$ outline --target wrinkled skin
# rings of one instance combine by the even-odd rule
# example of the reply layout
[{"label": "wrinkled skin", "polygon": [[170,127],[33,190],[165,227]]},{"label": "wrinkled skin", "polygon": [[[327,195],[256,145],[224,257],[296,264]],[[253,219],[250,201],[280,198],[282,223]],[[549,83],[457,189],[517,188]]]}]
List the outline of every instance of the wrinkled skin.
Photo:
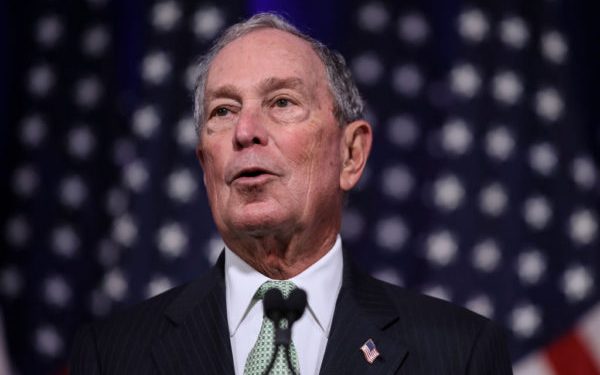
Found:
[{"label": "wrinkled skin", "polygon": [[261,273],[275,279],[287,279],[298,274],[322,257],[332,246],[340,229],[343,195],[355,185],[360,177],[370,150],[372,134],[369,124],[361,120],[340,127],[334,115],[334,106],[323,64],[307,42],[291,34],[276,29],[260,29],[236,39],[220,51],[212,63],[207,76],[204,107],[206,113],[196,154],[204,170],[204,180],[214,220],[226,244],[243,259]]}]

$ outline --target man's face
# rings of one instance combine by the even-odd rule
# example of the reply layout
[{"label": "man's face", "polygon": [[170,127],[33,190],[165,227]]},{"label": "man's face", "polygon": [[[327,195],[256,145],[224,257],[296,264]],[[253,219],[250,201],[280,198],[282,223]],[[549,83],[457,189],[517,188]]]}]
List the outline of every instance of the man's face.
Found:
[{"label": "man's face", "polygon": [[288,33],[272,29],[261,29],[236,39],[219,52],[211,65],[207,78],[204,105],[206,116],[197,153],[204,170],[205,183],[214,219],[223,237],[284,233],[288,234],[303,230],[312,225],[331,225],[338,231],[342,191],[340,187],[342,130],[338,125],[333,113],[334,104],[329,90],[324,66],[308,43]]}]

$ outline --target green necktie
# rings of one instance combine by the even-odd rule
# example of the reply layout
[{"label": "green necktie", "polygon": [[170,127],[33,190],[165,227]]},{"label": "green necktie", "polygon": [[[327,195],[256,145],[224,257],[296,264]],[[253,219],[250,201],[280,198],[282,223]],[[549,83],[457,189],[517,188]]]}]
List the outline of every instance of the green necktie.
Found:
[{"label": "green necktie", "polygon": [[[275,349],[274,339],[275,333],[274,323],[266,316],[264,316],[259,335],[255,344],[249,354],[245,364],[244,375],[262,375],[267,368],[270,362]],[[286,299],[292,290],[297,287],[290,281],[267,281],[260,286],[253,298],[253,303],[262,300],[267,290],[274,288],[279,289]],[[282,345],[278,351],[273,367],[269,374],[276,375],[290,375],[285,354],[285,349]],[[290,358],[294,372],[299,374],[299,367],[297,355],[293,341],[289,347],[290,354]],[[280,320],[280,327],[285,328],[288,323],[286,319]]]}]

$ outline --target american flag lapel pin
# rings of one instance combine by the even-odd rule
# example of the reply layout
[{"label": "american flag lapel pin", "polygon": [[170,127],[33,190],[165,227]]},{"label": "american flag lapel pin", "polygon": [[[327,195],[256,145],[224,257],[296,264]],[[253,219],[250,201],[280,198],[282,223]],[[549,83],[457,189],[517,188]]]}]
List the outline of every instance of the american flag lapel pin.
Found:
[{"label": "american flag lapel pin", "polygon": [[361,347],[360,349],[363,353],[366,360],[371,365],[380,354],[377,349],[374,342],[370,337]]}]

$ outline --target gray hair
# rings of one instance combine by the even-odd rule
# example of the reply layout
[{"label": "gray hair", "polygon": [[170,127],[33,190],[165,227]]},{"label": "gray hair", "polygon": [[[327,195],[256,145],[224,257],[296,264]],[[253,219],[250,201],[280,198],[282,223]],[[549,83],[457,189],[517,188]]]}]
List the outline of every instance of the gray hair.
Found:
[{"label": "gray hair", "polygon": [[363,117],[364,104],[354,81],[342,55],[330,49],[322,43],[300,31],[280,15],[272,13],[259,13],[244,21],[230,26],[215,42],[209,51],[200,58],[197,68],[197,75],[194,97],[194,116],[198,135],[205,120],[204,105],[204,99],[207,75],[211,64],[218,53],[229,43],[256,30],[270,28],[287,32],[308,42],[324,64],[329,85],[334,102],[334,115],[342,127],[351,122]]}]

